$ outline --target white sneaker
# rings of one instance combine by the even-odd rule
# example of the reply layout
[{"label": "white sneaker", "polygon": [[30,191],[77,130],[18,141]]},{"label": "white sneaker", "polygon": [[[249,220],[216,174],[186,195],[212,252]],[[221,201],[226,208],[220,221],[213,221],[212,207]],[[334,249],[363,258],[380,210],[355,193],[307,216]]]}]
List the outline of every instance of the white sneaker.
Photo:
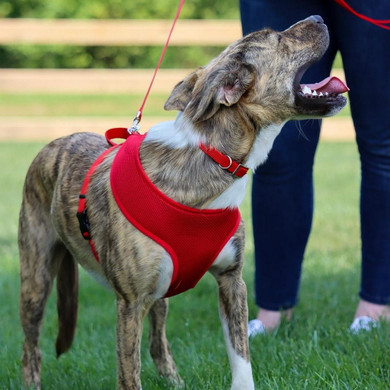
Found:
[{"label": "white sneaker", "polygon": [[377,327],[378,323],[377,321],[367,316],[363,316],[355,318],[349,329],[354,334],[356,334],[362,331],[370,331],[374,328]]},{"label": "white sneaker", "polygon": [[257,319],[255,319],[248,322],[248,337],[252,337],[256,336],[260,334],[266,334],[266,329],[264,325],[261,320]]}]

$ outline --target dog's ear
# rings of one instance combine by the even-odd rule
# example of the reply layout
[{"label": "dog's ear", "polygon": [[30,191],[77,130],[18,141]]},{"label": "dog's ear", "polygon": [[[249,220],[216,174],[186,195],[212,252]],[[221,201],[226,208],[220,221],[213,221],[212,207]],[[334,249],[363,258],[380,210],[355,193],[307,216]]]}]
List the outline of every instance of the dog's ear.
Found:
[{"label": "dog's ear", "polygon": [[170,95],[165,103],[164,108],[166,110],[175,110],[184,111],[187,105],[190,101],[192,97],[192,92],[196,82],[201,72],[202,68],[198,69],[189,75],[182,81],[177,84],[172,91]]},{"label": "dog's ear", "polygon": [[238,66],[236,63],[231,66],[227,66],[210,73],[205,80],[199,80],[192,93],[192,97],[186,109],[186,113],[194,122],[206,120],[210,118],[217,112],[221,105],[230,106],[238,102],[244,93],[253,85],[255,78],[255,69],[252,65],[241,63]]}]

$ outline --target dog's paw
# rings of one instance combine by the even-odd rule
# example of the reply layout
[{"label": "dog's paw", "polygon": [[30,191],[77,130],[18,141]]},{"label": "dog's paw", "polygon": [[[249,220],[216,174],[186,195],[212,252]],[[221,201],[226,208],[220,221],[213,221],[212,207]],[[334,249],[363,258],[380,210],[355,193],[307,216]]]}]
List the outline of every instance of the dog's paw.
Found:
[{"label": "dog's paw", "polygon": [[174,389],[181,390],[179,389],[184,389],[185,385],[185,383],[183,379],[177,374],[172,377],[168,378],[169,382],[173,385]]}]

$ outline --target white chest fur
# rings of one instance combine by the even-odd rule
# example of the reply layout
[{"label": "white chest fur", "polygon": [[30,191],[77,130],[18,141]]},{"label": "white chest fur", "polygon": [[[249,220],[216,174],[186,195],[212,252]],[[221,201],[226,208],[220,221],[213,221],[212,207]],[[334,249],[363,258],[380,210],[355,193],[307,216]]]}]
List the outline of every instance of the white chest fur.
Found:
[{"label": "white chest fur", "polygon": [[279,134],[285,122],[279,124],[273,124],[265,128],[261,129],[255,140],[254,144],[245,164],[249,169],[255,170],[257,167],[265,162],[276,138]]},{"label": "white chest fur", "polygon": [[[260,165],[265,162],[276,138],[280,132],[284,124],[284,123],[277,125],[271,125],[261,130],[256,138],[251,151],[244,165],[250,169],[255,170]],[[234,180],[236,181],[207,207],[213,209],[232,207],[230,208],[238,207],[244,199],[246,188],[248,181],[248,176],[246,175],[240,179]]]}]

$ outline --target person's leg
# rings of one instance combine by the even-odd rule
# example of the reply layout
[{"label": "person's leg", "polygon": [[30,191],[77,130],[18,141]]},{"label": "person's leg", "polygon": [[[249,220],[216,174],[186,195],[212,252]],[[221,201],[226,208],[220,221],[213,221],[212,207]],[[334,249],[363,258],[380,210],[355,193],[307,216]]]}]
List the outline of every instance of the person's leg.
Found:
[{"label": "person's leg", "polygon": [[[361,202],[360,206],[361,216],[362,258],[360,301],[355,313],[355,318],[367,316],[375,320],[381,317],[390,318],[390,278],[390,116],[389,112],[390,102],[390,79],[389,75],[390,63],[390,39],[389,32],[361,20],[345,11],[339,11],[335,15],[338,19],[337,24],[340,48],[343,58],[347,82],[350,88],[350,103],[361,161]],[[390,3],[386,0],[378,1],[374,4],[361,0],[353,0],[349,4],[363,14],[378,19],[390,18]]]},{"label": "person's leg", "polygon": [[[257,318],[269,329],[275,328],[279,323],[282,315],[281,310],[285,310],[287,317],[291,316],[291,309],[297,301],[303,255],[311,227],[313,210],[313,190],[312,169],[314,156],[320,132],[320,120],[311,121],[291,122],[286,125],[277,139],[266,163],[258,169],[253,178],[252,197],[252,214],[254,234],[256,268],[255,273],[256,302],[259,307]],[[240,4],[243,29],[244,34],[260,29],[266,26],[279,30],[283,30],[300,20],[314,14],[321,14],[327,22],[326,7],[322,1],[300,0],[295,1],[287,0],[271,1],[241,0]],[[303,82],[317,82],[328,76],[336,52],[333,46],[320,63],[315,65],[305,74]],[[300,126],[307,139],[298,131]]]},{"label": "person's leg", "polygon": [[263,28],[268,27],[280,31],[284,30],[301,20],[313,15],[319,15],[323,17],[327,25],[328,23],[328,0],[243,0],[239,0],[240,12],[243,34],[245,35]]}]

